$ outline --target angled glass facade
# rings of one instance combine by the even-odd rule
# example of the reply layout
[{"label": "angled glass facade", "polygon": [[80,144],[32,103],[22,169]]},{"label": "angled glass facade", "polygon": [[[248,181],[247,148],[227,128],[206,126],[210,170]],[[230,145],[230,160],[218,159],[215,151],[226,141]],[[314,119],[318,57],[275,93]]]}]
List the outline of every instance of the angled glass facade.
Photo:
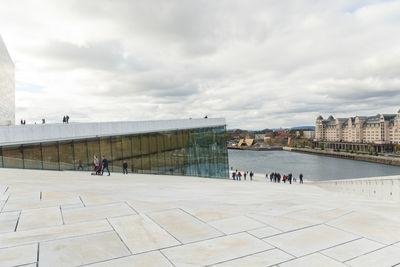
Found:
[{"label": "angled glass facade", "polygon": [[6,47],[0,35],[0,125],[11,125],[15,123],[15,84],[14,65],[9,55]]},{"label": "angled glass facade", "polygon": [[93,170],[93,154],[100,158],[103,154],[108,160],[110,172],[122,172],[122,161],[128,161],[128,172],[135,173],[194,176],[218,178],[228,178],[228,155],[226,147],[226,131],[225,126],[212,127],[136,134],[68,140],[7,146],[0,147],[0,167],[9,168],[91,171]]}]

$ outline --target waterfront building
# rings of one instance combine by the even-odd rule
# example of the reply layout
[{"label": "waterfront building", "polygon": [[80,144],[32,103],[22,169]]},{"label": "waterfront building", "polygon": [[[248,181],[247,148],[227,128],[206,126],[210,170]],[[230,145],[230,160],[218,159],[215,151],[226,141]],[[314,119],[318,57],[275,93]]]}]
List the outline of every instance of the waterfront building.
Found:
[{"label": "waterfront building", "polygon": [[15,84],[14,65],[3,41],[0,35],[0,125],[13,125],[15,122]]},{"label": "waterfront building", "polygon": [[301,131],[300,130],[296,131],[296,137],[302,137],[308,139],[314,139],[315,137],[315,132],[314,130],[310,130],[306,129]]},{"label": "waterfront building", "polygon": [[397,114],[379,114],[372,116],[358,116],[347,118],[334,118],[333,116],[329,116],[326,120],[320,115],[316,120],[315,142],[325,142],[337,144],[333,146],[333,148],[344,149],[339,145],[347,143],[362,145],[355,148],[360,148],[364,151],[368,144],[375,148],[380,152],[393,150],[393,144],[400,144],[400,109]]},{"label": "waterfront building", "polygon": [[187,120],[177,120],[126,122],[53,124],[37,124],[0,127],[0,167],[9,168],[39,169],[50,170],[76,170],[89,171],[93,169],[93,156],[97,155],[101,162],[100,156],[104,155],[108,159],[110,171],[121,172],[123,161],[127,161],[129,170],[134,173],[155,174],[180,175],[220,178],[228,178],[228,157],[226,145],[226,126],[225,119],[189,119]]}]

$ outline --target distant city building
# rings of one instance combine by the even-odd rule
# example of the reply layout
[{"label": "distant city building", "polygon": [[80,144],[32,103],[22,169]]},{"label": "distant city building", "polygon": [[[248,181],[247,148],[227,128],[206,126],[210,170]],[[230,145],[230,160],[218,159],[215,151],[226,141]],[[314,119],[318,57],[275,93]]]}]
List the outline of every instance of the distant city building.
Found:
[{"label": "distant city building", "polygon": [[258,140],[265,140],[263,139],[267,136],[264,134],[255,134],[255,138],[253,139]]},{"label": "distant city building", "polygon": [[14,65],[3,41],[0,35],[0,125],[11,125],[15,124],[15,84]]},{"label": "distant city building", "polygon": [[347,118],[334,118],[333,116],[329,116],[326,120],[320,115],[316,120],[315,141],[343,142],[352,143],[388,144],[400,144],[400,109],[397,114],[378,114],[374,116],[358,116]]},{"label": "distant city building", "polygon": [[[308,139],[314,139],[315,137],[315,131],[313,130],[303,130],[301,131],[296,131],[296,137],[301,137]],[[301,135],[302,132],[302,136]]]}]

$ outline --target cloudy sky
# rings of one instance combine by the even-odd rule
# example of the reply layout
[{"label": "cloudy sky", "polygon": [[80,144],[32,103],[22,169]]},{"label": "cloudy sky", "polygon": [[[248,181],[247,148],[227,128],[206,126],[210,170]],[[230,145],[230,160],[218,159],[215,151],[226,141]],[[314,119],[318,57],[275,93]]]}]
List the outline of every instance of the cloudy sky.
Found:
[{"label": "cloudy sky", "polygon": [[44,116],[49,121],[58,122],[64,114],[69,114],[72,121],[144,120],[201,117],[207,114],[211,117],[226,117],[229,128],[257,129],[306,125],[313,125],[317,114],[342,116],[397,112],[400,106],[400,1],[356,0],[278,0],[189,0],[115,0],[40,0],[0,0],[0,32],[16,65],[16,88],[17,120],[38,121]]}]

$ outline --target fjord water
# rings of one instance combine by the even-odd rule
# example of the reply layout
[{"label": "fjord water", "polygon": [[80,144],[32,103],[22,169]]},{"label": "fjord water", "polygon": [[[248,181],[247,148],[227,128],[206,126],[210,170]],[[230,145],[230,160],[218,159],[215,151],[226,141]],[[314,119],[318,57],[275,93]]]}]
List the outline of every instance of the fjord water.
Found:
[{"label": "fjord water", "polygon": [[323,156],[284,151],[258,151],[236,150],[229,150],[229,166],[240,171],[252,171],[258,174],[262,174],[274,172],[278,172],[282,174],[292,173],[296,178],[302,172],[306,180],[329,180],[354,178],[377,177],[395,175],[400,175],[400,166],[394,166],[360,161],[328,157]]}]

